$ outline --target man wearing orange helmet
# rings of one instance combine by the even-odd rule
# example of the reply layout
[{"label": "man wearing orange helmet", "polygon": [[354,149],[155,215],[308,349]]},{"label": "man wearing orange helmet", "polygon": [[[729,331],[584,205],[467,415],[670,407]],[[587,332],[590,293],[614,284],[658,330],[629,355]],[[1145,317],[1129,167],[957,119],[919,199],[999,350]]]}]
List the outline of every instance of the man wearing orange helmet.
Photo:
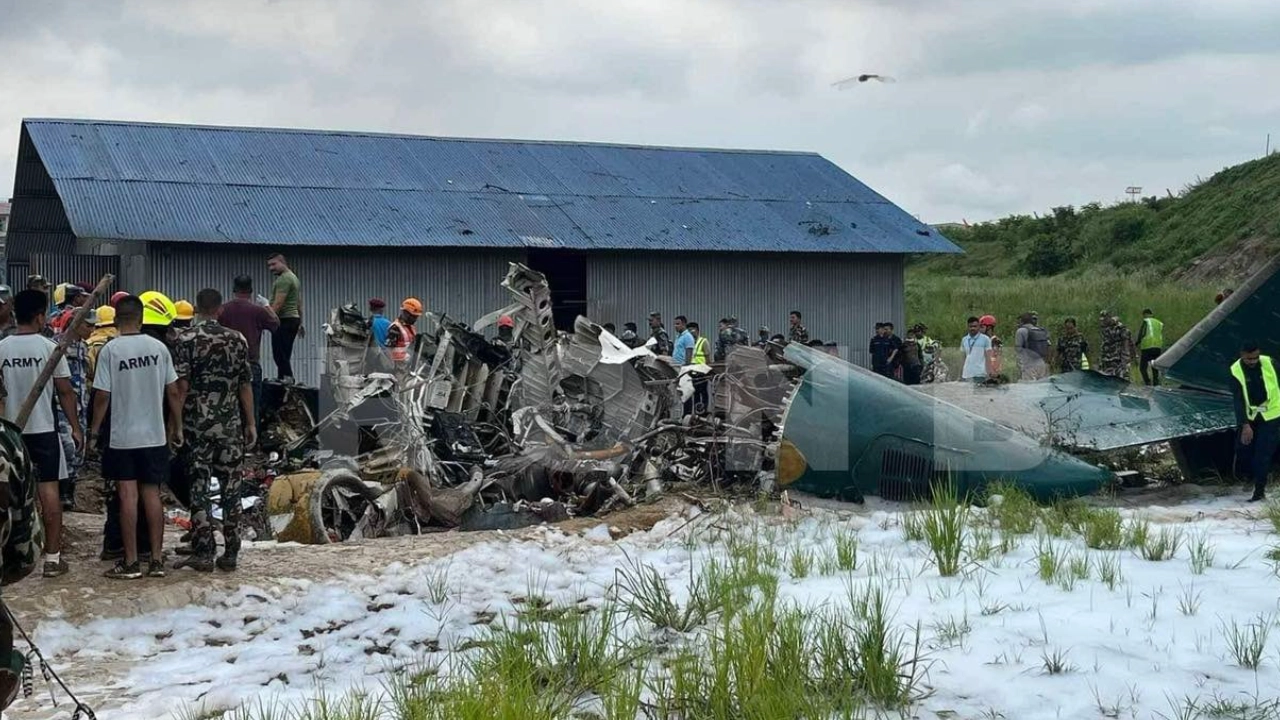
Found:
[{"label": "man wearing orange helmet", "polygon": [[405,299],[401,305],[401,311],[398,317],[391,325],[387,332],[386,346],[389,350],[390,359],[400,368],[408,363],[416,337],[416,322],[423,313],[423,305],[418,299],[410,297]]}]

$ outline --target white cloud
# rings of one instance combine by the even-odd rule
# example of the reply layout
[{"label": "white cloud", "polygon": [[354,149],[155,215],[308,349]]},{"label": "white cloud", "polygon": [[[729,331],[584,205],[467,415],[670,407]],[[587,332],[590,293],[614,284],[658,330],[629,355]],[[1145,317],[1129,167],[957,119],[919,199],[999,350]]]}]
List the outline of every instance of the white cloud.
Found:
[{"label": "white cloud", "polygon": [[[1171,189],[1260,152],[1265,132],[1280,133],[1280,94],[1269,91],[1280,74],[1280,36],[1258,30],[1280,21],[1280,7],[1233,2],[1038,3],[933,1],[919,2],[716,0],[690,4],[674,0],[505,0],[471,1],[227,0],[222,2],[50,0],[13,5],[0,29],[0,54],[6,58],[5,103],[0,106],[0,196],[8,195],[21,116],[62,116],[353,129],[447,135],[573,139],[661,144],[815,150],[822,153],[887,196],[927,219],[982,218],[1116,197],[1129,184]],[[894,75],[900,82],[836,92],[829,83],[863,71]]]}]

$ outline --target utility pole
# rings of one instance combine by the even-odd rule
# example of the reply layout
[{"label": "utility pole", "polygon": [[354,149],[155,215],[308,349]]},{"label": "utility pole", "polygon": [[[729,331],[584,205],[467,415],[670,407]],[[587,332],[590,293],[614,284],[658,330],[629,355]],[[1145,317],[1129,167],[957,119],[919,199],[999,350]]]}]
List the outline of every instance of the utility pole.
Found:
[{"label": "utility pole", "polygon": [[1128,186],[1125,191],[1130,198],[1130,202],[1136,202],[1137,197],[1141,194],[1142,190],[1142,186]]},{"label": "utility pole", "polygon": [[1267,133],[1266,138],[1266,149],[1264,153],[1264,157],[1268,157],[1270,154],[1269,148],[1270,140],[1270,133]]}]

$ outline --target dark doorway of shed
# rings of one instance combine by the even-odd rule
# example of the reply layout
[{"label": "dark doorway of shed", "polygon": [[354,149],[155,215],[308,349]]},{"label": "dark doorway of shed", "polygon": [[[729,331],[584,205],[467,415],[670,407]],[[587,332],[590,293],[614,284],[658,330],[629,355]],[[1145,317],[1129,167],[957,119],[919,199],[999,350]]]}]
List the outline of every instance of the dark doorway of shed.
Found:
[{"label": "dark doorway of shed", "polygon": [[576,316],[587,314],[587,293],[586,258],[584,253],[563,250],[529,249],[527,255],[527,262],[529,267],[545,275],[550,287],[553,309],[553,320],[558,330],[572,331]]}]

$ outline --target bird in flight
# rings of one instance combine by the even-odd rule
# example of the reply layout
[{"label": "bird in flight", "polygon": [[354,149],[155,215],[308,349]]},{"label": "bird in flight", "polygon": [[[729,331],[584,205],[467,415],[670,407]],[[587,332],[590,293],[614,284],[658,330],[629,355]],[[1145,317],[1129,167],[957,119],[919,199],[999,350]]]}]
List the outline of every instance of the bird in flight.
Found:
[{"label": "bird in flight", "polygon": [[838,81],[832,84],[833,87],[843,90],[872,80],[883,83],[892,83],[897,81],[890,76],[875,74],[862,74]]}]

